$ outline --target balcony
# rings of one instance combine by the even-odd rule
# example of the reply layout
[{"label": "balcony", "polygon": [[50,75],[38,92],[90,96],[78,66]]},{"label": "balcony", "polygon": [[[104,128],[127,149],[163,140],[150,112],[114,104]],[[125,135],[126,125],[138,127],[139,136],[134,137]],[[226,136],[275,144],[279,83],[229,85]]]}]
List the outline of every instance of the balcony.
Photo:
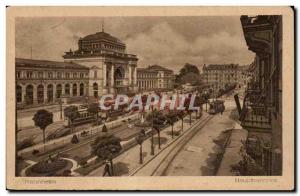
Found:
[{"label": "balcony", "polygon": [[271,45],[272,29],[272,24],[270,20],[270,16],[259,16],[251,17],[243,15],[240,19],[241,21],[242,26],[246,42],[248,46],[249,50],[253,51],[255,53],[271,53],[272,43]]},{"label": "balcony", "polygon": [[245,95],[243,106],[240,117],[241,125],[244,128],[250,131],[265,132],[270,132],[271,130],[271,113],[268,107],[265,97],[259,89],[255,84],[256,83],[252,83],[246,91],[246,97]]}]

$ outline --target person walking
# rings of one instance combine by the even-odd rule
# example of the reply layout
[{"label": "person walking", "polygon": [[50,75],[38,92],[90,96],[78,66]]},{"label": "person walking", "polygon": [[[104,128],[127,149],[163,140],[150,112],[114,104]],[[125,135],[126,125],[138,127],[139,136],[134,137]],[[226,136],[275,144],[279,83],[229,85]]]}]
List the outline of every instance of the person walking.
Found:
[{"label": "person walking", "polygon": [[106,176],[107,173],[109,177],[110,175],[111,177],[111,168],[109,160],[108,162],[107,160],[105,164],[103,176]]}]

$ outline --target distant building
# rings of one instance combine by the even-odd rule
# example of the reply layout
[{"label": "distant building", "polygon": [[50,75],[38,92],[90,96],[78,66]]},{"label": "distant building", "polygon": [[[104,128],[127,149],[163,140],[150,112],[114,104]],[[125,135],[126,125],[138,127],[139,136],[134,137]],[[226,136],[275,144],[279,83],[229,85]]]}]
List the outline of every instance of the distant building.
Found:
[{"label": "distant building", "polygon": [[39,60],[25,59],[15,58],[16,78],[16,97],[17,107],[20,107],[28,105],[49,104],[53,103],[57,101],[63,97],[68,97],[74,99],[81,98],[88,95],[89,77],[89,68],[75,63],[62,62]]},{"label": "distant building", "polygon": [[173,72],[173,71],[158,65],[151,65],[153,66],[149,66],[146,68],[138,68],[137,71],[137,85],[139,90],[147,90],[166,89],[173,89],[174,85],[175,76]]},{"label": "distant building", "polygon": [[203,81],[204,83],[209,86],[210,89],[217,91],[221,89],[225,89],[226,85],[232,84],[234,83],[238,83],[240,71],[240,66],[237,64],[211,64],[209,65],[204,65],[203,68],[203,75],[202,73]]},{"label": "distant building", "polygon": [[136,55],[126,53],[126,45],[117,38],[110,35],[102,30],[102,32],[98,32],[79,39],[78,44],[78,50],[65,52],[64,58],[65,62],[74,62],[85,66],[90,69],[89,78],[89,96],[97,97],[107,93],[122,93],[135,92],[137,89],[137,63],[138,59]]}]

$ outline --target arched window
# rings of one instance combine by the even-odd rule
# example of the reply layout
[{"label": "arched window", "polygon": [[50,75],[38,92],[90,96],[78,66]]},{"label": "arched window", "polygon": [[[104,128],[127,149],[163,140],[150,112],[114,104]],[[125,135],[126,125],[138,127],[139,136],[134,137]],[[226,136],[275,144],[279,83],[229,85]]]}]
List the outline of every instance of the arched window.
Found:
[{"label": "arched window", "polygon": [[77,96],[77,84],[75,84],[77,83],[73,84],[72,90],[73,94],[72,92],[73,96]]},{"label": "arched window", "polygon": [[65,84],[65,95],[70,95],[70,84]]},{"label": "arched window", "polygon": [[84,84],[82,82],[80,85],[80,96],[83,96],[84,94]]},{"label": "arched window", "polygon": [[16,99],[17,103],[22,102],[22,87],[19,85],[17,85],[16,90]]},{"label": "arched window", "polygon": [[47,98],[48,102],[52,102],[53,100],[53,86],[54,85],[50,84],[47,86]]},{"label": "arched window", "polygon": [[37,99],[38,103],[43,103],[44,101],[44,87],[41,83],[39,86],[38,84],[37,91]]},{"label": "arched window", "polygon": [[98,98],[98,84],[96,83],[93,84],[94,97],[97,98]]},{"label": "arched window", "polygon": [[25,96],[26,100],[26,104],[33,104],[33,86],[32,85],[28,85],[26,88],[26,98]]},{"label": "arched window", "polygon": [[57,84],[56,87],[56,98],[60,98],[62,94],[62,85],[61,84]]}]

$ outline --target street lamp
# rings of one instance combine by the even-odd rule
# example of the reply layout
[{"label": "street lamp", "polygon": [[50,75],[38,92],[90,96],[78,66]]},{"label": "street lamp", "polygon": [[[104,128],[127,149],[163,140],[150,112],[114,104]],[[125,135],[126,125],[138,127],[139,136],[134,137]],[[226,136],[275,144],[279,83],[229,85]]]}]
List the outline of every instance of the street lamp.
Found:
[{"label": "street lamp", "polygon": [[62,101],[61,97],[58,101],[60,109],[60,119],[62,120],[63,119],[62,108]]},{"label": "street lamp", "polygon": [[154,131],[153,124],[153,118],[154,120],[153,111],[153,104],[151,107],[152,118],[151,133],[151,155],[154,155],[155,154],[154,149],[154,136],[153,129]]}]

